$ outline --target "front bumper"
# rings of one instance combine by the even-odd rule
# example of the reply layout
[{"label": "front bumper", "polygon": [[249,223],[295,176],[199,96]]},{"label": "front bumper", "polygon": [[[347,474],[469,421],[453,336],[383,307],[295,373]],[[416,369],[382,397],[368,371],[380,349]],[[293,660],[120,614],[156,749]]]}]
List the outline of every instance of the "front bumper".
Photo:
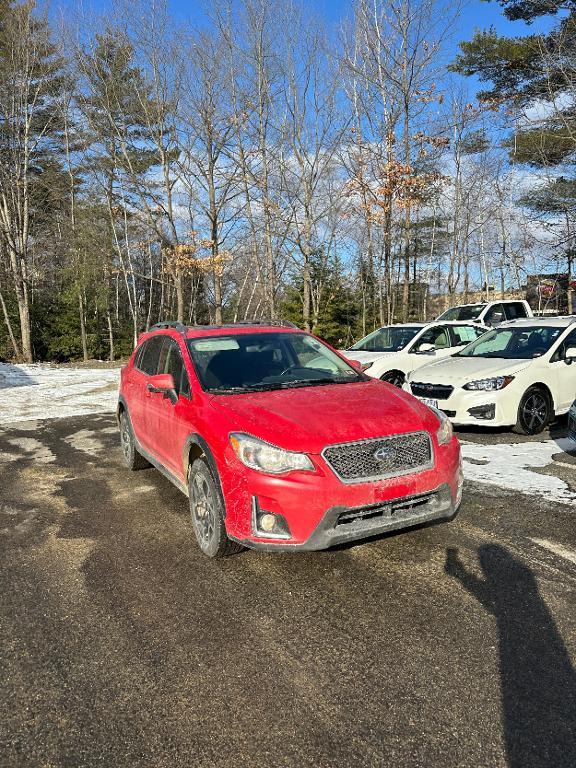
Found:
[{"label": "front bumper", "polygon": [[[314,457],[315,472],[292,472],[282,476],[273,476],[246,469],[230,451],[227,455],[227,471],[220,473],[226,508],[226,529],[230,537],[248,547],[281,550],[315,550],[435,520],[449,519],[456,513],[461,497],[461,469],[459,444],[455,437],[449,445],[440,446],[434,441],[434,466],[417,473],[379,480],[346,484],[339,480],[320,457]],[[288,539],[271,538],[260,534],[253,525],[251,511],[255,506],[261,511],[281,516],[286,521],[290,534]]]},{"label": "front bumper", "polygon": [[[514,383],[502,390],[494,391],[479,391],[465,390],[461,387],[455,387],[448,399],[438,399],[438,409],[445,413],[455,425],[464,426],[476,425],[490,427],[507,427],[516,424],[520,396],[514,391]],[[405,384],[404,389],[412,395],[410,384]],[[487,414],[491,418],[485,418]]]},{"label": "front bumper", "polygon": [[308,539],[303,542],[280,541],[276,543],[271,541],[250,539],[235,539],[240,543],[249,548],[270,551],[311,551],[322,550],[337,545],[352,542],[390,532],[431,522],[453,519],[458,512],[459,504],[453,500],[450,485],[446,484],[432,492],[399,499],[389,502],[357,508],[338,506],[328,509]]}]

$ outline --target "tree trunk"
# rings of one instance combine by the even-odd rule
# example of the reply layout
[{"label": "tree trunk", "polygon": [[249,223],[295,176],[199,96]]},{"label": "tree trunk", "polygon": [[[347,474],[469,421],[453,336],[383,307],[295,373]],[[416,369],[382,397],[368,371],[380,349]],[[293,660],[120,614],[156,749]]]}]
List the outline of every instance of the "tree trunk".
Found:
[{"label": "tree trunk", "polygon": [[2,294],[0,291],[0,304],[2,308],[4,319],[6,325],[10,340],[14,350],[16,360],[20,360],[22,356],[21,351],[15,336],[5,302]]},{"label": "tree trunk", "polygon": [[78,302],[80,326],[82,348],[83,354],[83,358],[84,362],[88,362],[88,353],[86,329],[85,318],[85,314],[84,301],[81,287],[78,292]]}]

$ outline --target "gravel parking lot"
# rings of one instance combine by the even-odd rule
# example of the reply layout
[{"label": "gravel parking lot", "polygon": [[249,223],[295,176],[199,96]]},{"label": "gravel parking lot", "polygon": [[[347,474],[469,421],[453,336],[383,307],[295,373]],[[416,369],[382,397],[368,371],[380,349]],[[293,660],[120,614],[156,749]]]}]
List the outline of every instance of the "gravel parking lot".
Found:
[{"label": "gravel parking lot", "polygon": [[121,467],[115,423],[109,414],[17,423],[0,433],[0,533],[2,546],[0,752],[3,766],[369,766],[573,766],[576,761],[576,599],[575,508],[485,485],[467,484],[464,507],[456,521],[327,552],[292,555],[246,552],[218,563],[203,558],[192,543],[185,498],[153,469],[131,474]]}]

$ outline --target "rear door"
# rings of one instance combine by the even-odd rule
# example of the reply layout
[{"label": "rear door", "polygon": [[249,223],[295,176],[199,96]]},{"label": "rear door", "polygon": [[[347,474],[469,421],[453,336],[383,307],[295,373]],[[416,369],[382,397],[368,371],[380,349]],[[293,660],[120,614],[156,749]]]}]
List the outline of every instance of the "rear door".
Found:
[{"label": "rear door", "polygon": [[130,400],[128,404],[132,426],[137,439],[145,449],[152,451],[154,442],[149,429],[148,418],[148,410],[151,394],[147,387],[150,377],[157,374],[160,353],[164,337],[159,335],[151,338],[144,342],[142,350],[135,360],[135,364],[132,377],[132,391]]},{"label": "rear door", "polygon": [[150,393],[147,409],[147,427],[154,445],[153,454],[164,467],[183,480],[183,469],[182,458],[184,445],[188,436],[193,429],[193,408],[189,378],[183,358],[183,353],[177,341],[172,337],[164,336],[157,369],[158,373],[171,374],[174,380],[177,398],[175,402],[161,393]]}]

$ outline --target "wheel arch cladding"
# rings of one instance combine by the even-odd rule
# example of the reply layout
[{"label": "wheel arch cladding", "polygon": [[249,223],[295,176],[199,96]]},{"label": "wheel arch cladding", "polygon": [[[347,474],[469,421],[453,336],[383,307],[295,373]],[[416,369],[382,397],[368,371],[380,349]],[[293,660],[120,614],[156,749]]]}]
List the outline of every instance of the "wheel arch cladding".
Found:
[{"label": "wheel arch cladding", "polygon": [[222,489],[219,472],[211,450],[206,441],[200,434],[192,433],[186,440],[183,450],[183,459],[184,477],[188,480],[190,468],[196,459],[204,458],[211,470],[223,504],[224,516],[226,516],[226,503]]}]

